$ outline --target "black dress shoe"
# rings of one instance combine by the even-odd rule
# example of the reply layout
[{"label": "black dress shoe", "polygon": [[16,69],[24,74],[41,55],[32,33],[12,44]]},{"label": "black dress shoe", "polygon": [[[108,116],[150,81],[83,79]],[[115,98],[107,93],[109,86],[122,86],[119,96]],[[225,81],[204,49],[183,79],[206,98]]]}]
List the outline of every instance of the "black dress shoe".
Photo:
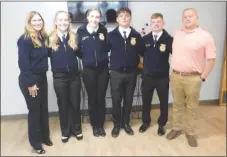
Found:
[{"label": "black dress shoe", "polygon": [[103,137],[107,136],[106,135],[106,133],[103,127],[101,128],[99,128],[99,134]]},{"label": "black dress shoe", "polygon": [[111,133],[112,137],[116,137],[114,138],[118,137],[118,136],[120,132],[120,126],[114,126],[114,128],[113,128]]},{"label": "black dress shoe", "polygon": [[52,143],[51,139],[47,139],[49,140],[44,140],[43,143],[48,146],[52,146],[53,145],[53,141]]},{"label": "black dress shoe", "polygon": [[35,149],[36,153],[39,154],[45,154],[45,150],[42,148],[38,149]]},{"label": "black dress shoe", "polygon": [[99,137],[99,129],[95,127],[93,127],[93,134],[95,137]]},{"label": "black dress shoe", "polygon": [[72,131],[71,134],[71,135],[76,137],[78,141],[79,140],[82,140],[83,138],[82,130],[81,133],[76,133]]},{"label": "black dress shoe", "polygon": [[150,124],[148,123],[143,123],[139,129],[139,132],[143,133],[144,132],[149,128]]},{"label": "black dress shoe", "polygon": [[63,143],[67,143],[69,139],[69,137],[65,137],[61,139]]},{"label": "black dress shoe", "polygon": [[75,135],[77,139],[78,140],[82,140],[83,138],[83,134],[81,133],[76,135]]},{"label": "black dress shoe", "polygon": [[164,126],[159,126],[158,131],[158,135],[161,136],[165,135],[165,133]]},{"label": "black dress shoe", "polygon": [[134,132],[129,124],[125,124],[123,127],[125,131],[128,135],[134,135]]}]

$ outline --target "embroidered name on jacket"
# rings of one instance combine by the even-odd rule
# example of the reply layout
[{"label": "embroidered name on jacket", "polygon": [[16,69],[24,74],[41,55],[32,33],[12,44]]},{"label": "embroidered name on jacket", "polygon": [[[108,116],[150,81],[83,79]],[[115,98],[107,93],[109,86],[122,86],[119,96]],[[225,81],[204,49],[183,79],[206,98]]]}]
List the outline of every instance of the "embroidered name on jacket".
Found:
[{"label": "embroidered name on jacket", "polygon": [[150,47],[152,45],[150,44],[145,44],[145,47]]},{"label": "embroidered name on jacket", "polygon": [[85,40],[89,38],[89,36],[86,36],[82,37],[82,40]]}]

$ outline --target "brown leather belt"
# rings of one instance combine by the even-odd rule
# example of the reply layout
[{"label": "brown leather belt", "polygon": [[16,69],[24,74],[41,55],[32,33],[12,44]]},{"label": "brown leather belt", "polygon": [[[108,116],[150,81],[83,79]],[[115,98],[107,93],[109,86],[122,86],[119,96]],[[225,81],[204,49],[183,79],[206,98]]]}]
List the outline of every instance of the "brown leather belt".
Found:
[{"label": "brown leather belt", "polygon": [[198,75],[202,75],[198,72],[181,72],[174,70],[172,71],[176,74],[178,74],[184,76],[189,76]]}]

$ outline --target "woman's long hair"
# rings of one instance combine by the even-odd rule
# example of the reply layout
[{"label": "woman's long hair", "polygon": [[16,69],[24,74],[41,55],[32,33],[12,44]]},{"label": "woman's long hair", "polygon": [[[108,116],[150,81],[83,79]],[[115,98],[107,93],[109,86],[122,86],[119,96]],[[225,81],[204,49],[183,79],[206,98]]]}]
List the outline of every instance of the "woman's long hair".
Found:
[{"label": "woman's long hair", "polygon": [[77,45],[77,36],[72,31],[72,25],[70,21],[71,21],[70,17],[68,13],[69,12],[63,11],[58,11],[55,15],[53,28],[49,36],[49,48],[50,48],[54,51],[56,51],[58,49],[59,45],[58,46],[59,41],[58,40],[57,27],[55,23],[55,20],[56,22],[58,16],[60,13],[64,13],[67,14],[69,20],[68,33],[69,37],[68,44],[73,50],[77,50],[78,46]]},{"label": "woman's long hair", "polygon": [[[45,30],[45,23],[42,16],[36,11],[33,11],[29,12],[26,18],[25,25],[25,29],[24,27],[25,33],[24,31],[25,38],[29,38],[29,36],[34,44],[39,46],[40,48],[42,45],[39,39],[38,40],[39,32],[44,39],[46,41],[47,37],[47,34]],[[39,15],[41,18],[43,22],[43,24],[42,29],[38,32],[33,28],[31,24],[31,20],[35,15]],[[44,43],[47,44],[46,42]]]}]

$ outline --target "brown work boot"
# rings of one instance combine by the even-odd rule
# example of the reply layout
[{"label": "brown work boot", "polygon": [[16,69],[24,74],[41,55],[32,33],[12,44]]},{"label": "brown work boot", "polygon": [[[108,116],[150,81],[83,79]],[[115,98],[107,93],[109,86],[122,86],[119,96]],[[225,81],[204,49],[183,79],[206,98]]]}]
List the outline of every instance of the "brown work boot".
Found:
[{"label": "brown work boot", "polygon": [[197,141],[194,135],[190,135],[186,134],[186,137],[188,141],[188,144],[192,147],[197,147],[198,145]]},{"label": "brown work boot", "polygon": [[181,134],[181,131],[177,131],[173,129],[167,134],[166,138],[169,140],[175,139],[177,137]]}]

